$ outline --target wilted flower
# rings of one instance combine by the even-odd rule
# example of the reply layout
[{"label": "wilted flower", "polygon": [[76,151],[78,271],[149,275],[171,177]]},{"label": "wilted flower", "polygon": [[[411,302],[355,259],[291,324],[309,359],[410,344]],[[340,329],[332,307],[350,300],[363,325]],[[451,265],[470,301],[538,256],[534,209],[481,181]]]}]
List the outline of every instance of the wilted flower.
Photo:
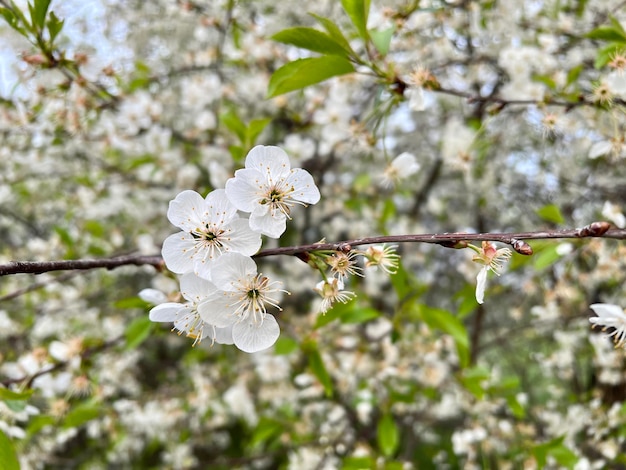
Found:
[{"label": "wilted flower", "polygon": [[387,246],[383,244],[384,245],[373,245],[368,247],[363,254],[366,258],[366,267],[377,266],[389,274],[396,274],[399,264],[400,257],[395,251],[396,245]]},{"label": "wilted flower", "polygon": [[481,250],[472,245],[468,245],[478,253],[471,260],[484,265],[477,276],[477,283],[475,296],[478,303],[482,304],[484,300],[484,293],[486,286],[486,282],[488,271],[492,271],[499,276],[503,267],[503,263],[507,261],[512,256],[512,251],[508,248],[496,249],[495,245],[488,241],[483,241]]},{"label": "wilted flower", "polygon": [[350,275],[354,275],[363,276],[361,268],[356,263],[356,253],[353,251],[346,253],[339,251],[326,258],[326,263],[330,266],[332,274],[341,277],[346,277]]},{"label": "wilted flower", "polygon": [[320,308],[321,313],[326,313],[331,307],[333,303],[337,302],[346,303],[357,295],[350,291],[344,291],[344,284],[342,280],[337,278],[330,278],[332,279],[322,281],[317,284],[314,291],[318,292],[323,299]]}]

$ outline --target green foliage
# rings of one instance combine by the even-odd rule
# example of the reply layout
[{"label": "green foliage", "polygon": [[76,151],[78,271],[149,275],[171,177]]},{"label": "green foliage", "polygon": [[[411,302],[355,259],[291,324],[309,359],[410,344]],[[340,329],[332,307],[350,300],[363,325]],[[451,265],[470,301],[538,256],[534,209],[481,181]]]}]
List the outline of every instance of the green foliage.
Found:
[{"label": "green foliage", "polygon": [[556,224],[564,224],[565,220],[559,208],[556,205],[550,204],[542,207],[536,211],[537,215],[545,221],[550,222]]},{"label": "green foliage", "polygon": [[609,16],[610,25],[606,25],[600,26],[587,33],[585,37],[596,40],[605,41],[609,43],[609,44],[598,50],[594,66],[597,68],[602,68],[609,62],[614,54],[622,52],[626,49],[626,32],[619,21],[613,16]]},{"label": "green foliage", "polygon": [[19,470],[20,468],[19,460],[18,460],[13,443],[6,435],[1,429],[0,431],[0,468],[3,470]]},{"label": "green foliage", "polygon": [[381,55],[385,56],[389,51],[391,40],[396,30],[396,26],[392,26],[385,29],[373,30],[369,31],[372,43],[373,43]]},{"label": "green foliage", "polygon": [[147,316],[142,316],[134,319],[128,326],[125,331],[126,347],[128,350],[135,349],[149,337],[153,330],[155,325]]},{"label": "green foliage", "polygon": [[304,88],[321,82],[333,77],[354,72],[354,66],[346,59],[340,56],[331,55],[321,57],[300,59],[288,63],[281,67],[272,75],[268,88],[268,98],[274,97],[279,95]]},{"label": "green foliage", "polygon": [[389,457],[394,455],[398,448],[400,441],[400,435],[398,427],[393,417],[390,413],[384,413],[378,422],[377,431],[377,440],[378,446],[384,456]]},{"label": "green foliage", "polygon": [[552,457],[560,466],[570,469],[574,468],[579,459],[574,452],[573,452],[563,444],[564,436],[550,440],[545,443],[537,445],[532,448],[532,453],[535,457],[539,468],[543,468],[546,466],[548,457]]},{"label": "green foliage", "polygon": [[71,409],[65,417],[63,421],[63,428],[70,428],[79,427],[84,424],[99,417],[101,413],[101,406],[96,400],[89,400],[78,405]]},{"label": "green foliage", "polygon": [[323,54],[330,55],[336,55],[348,57],[351,51],[345,48],[343,44],[331,36],[312,28],[304,27],[295,27],[283,30],[271,37],[273,40]]},{"label": "green foliage", "polygon": [[257,139],[266,127],[271,122],[271,118],[252,119],[247,125],[238,116],[234,109],[231,109],[220,116],[220,121],[228,129],[239,139],[241,145],[233,145],[229,147],[231,155],[235,161],[241,161],[247,153],[255,144]]},{"label": "green foliage", "polygon": [[362,39],[367,41],[369,38],[369,33],[367,29],[367,23],[370,7],[370,0],[341,0],[342,5]]},{"label": "green foliage", "polygon": [[308,359],[308,364],[311,371],[319,381],[323,387],[326,395],[328,397],[332,396],[333,392],[333,386],[331,377],[327,370],[316,343],[312,340],[308,340],[301,346]]},{"label": "green foliage", "polygon": [[364,323],[380,316],[380,312],[373,308],[362,305],[359,301],[354,300],[346,303],[336,303],[326,313],[318,315],[315,324],[316,329],[326,325],[335,320],[339,320],[341,323],[348,324],[355,324]]}]

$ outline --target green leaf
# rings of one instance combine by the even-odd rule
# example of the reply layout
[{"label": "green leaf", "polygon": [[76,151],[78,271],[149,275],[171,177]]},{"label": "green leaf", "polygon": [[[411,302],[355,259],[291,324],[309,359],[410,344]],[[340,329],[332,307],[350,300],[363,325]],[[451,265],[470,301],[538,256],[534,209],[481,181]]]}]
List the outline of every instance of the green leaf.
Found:
[{"label": "green leaf", "polygon": [[601,26],[586,34],[585,37],[592,39],[608,41],[626,42],[626,34],[624,34],[623,30],[621,31],[612,26]]},{"label": "green leaf", "polygon": [[557,251],[558,245],[554,244],[546,245],[545,248],[540,249],[539,251],[535,250],[535,254],[534,254],[532,259],[534,260],[533,266],[537,271],[542,270],[550,266],[560,259],[561,255]]},{"label": "green leaf", "polygon": [[260,446],[271,440],[278,438],[283,433],[284,427],[283,423],[263,417],[258,424],[253,433],[250,442],[250,447],[255,448]]},{"label": "green leaf", "polygon": [[391,25],[393,26],[383,30],[370,30],[369,34],[373,43],[381,55],[385,56],[388,52],[390,47],[390,43],[394,33],[395,33],[396,29],[395,25]]},{"label": "green leaf", "polygon": [[62,426],[67,429],[68,428],[78,427],[87,422],[99,417],[100,413],[100,408],[99,404],[91,401],[82,403],[69,411],[64,420]]},{"label": "green leaf", "polygon": [[271,118],[264,118],[260,119],[253,119],[249,124],[246,130],[246,143],[249,148],[255,145],[256,140],[261,133],[265,128],[271,121]]},{"label": "green leaf", "polygon": [[33,25],[37,27],[39,31],[44,30],[45,21],[51,0],[34,0],[34,5],[29,4],[29,8],[31,15],[31,21]]},{"label": "green leaf", "polygon": [[625,47],[623,43],[613,42],[598,50],[594,64],[595,69],[599,69],[605,66],[612,60],[614,54],[619,53],[623,51]]},{"label": "green leaf", "polygon": [[268,88],[268,98],[274,97],[288,92],[301,89],[324,81],[332,77],[354,72],[354,67],[348,60],[342,57],[334,55],[329,55],[320,57],[300,59],[286,64],[275,71],[270,80]]},{"label": "green leaf", "polygon": [[341,316],[340,321],[345,324],[355,324],[364,323],[379,317],[381,315],[379,311],[373,308],[369,307],[365,308],[361,307],[355,302],[353,308],[346,312],[345,314]]},{"label": "green leaf", "polygon": [[368,40],[369,36],[367,28],[367,23],[370,7],[370,0],[341,0],[342,6],[350,18],[360,35],[364,40]]},{"label": "green leaf", "polygon": [[376,468],[376,463],[372,457],[348,457],[343,460],[341,470],[360,470]]},{"label": "green leaf", "polygon": [[64,20],[60,20],[55,14],[54,12],[50,12],[49,18],[46,24],[50,35],[50,43],[53,44],[56,38],[62,29],[64,25]]},{"label": "green leaf", "polygon": [[245,143],[247,130],[245,125],[241,119],[237,115],[232,109],[220,116],[220,122],[224,124],[227,128],[237,136],[241,142],[241,143]]},{"label": "green leaf", "polygon": [[0,13],[10,27],[16,31],[24,37],[28,37],[28,33],[20,24],[19,18],[15,14],[12,10],[4,7],[0,7]]},{"label": "green leaf", "polygon": [[271,37],[274,40],[283,43],[293,45],[300,48],[328,55],[338,55],[346,57],[350,54],[343,45],[327,34],[312,28],[304,27],[295,27],[283,30]]},{"label": "green leaf", "polygon": [[575,67],[574,67],[568,71],[566,82],[566,86],[567,86],[575,82],[578,78],[583,69],[583,65],[579,65]]},{"label": "green leaf", "polygon": [[565,435],[535,446],[530,450],[535,457],[539,468],[545,468],[547,461],[547,457],[550,456],[559,464],[567,468],[573,468],[578,459],[572,451],[563,444]]},{"label": "green leaf", "polygon": [[349,42],[343,34],[337,25],[331,20],[327,18],[311,13],[310,13],[324,28],[332,39],[341,46],[344,50],[348,51],[349,55],[356,58],[356,54],[351,47]]},{"label": "green leaf", "polygon": [[539,217],[545,221],[557,224],[564,224],[565,220],[559,208],[556,205],[550,204],[544,206],[536,211],[536,213]]},{"label": "green leaf", "polygon": [[332,396],[333,388],[331,378],[325,366],[316,344],[315,342],[309,341],[304,348],[308,356],[309,366],[312,372],[323,386],[326,396],[328,397]]},{"label": "green leaf", "polygon": [[431,307],[424,305],[420,305],[420,312],[423,319],[431,328],[439,329],[450,335],[454,339],[457,349],[461,366],[466,367],[469,363],[469,338],[465,327],[459,319],[451,313],[446,310]]},{"label": "green leaf", "polygon": [[0,388],[0,400],[28,400],[33,394],[34,390],[28,390],[24,392],[17,392],[10,390],[6,388]]},{"label": "green leaf", "polygon": [[274,353],[277,355],[286,355],[290,354],[295,351],[298,347],[298,342],[291,338],[285,335],[281,335],[275,344],[274,349]]},{"label": "green leaf", "polygon": [[484,398],[485,392],[483,384],[489,379],[490,375],[487,369],[480,367],[473,367],[471,368],[467,368],[462,371],[462,375],[460,375],[459,380],[464,387],[477,398],[480,399]]},{"label": "green leaf", "polygon": [[391,457],[397,450],[399,443],[399,431],[391,413],[385,413],[378,422],[377,431],[377,439],[378,445],[382,453],[387,457]]},{"label": "green leaf", "polygon": [[137,318],[132,321],[125,331],[126,343],[126,348],[130,350],[135,348],[143,342],[151,334],[154,324],[150,320],[148,316],[143,316]]},{"label": "green leaf", "polygon": [[3,470],[20,470],[20,466],[18,458],[12,441],[4,432],[0,430],[0,468]]},{"label": "green leaf", "polygon": [[143,309],[147,308],[150,304],[147,302],[136,296],[127,298],[121,299],[117,301],[113,304],[115,308],[122,309],[132,309],[136,308]]}]

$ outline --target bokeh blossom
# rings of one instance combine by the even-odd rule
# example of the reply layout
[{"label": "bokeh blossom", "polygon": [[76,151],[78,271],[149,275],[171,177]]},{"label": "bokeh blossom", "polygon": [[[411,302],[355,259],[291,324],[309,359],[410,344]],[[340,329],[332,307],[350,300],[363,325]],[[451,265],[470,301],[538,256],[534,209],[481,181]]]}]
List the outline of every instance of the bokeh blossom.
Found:
[{"label": "bokeh blossom", "polygon": [[619,306],[611,304],[597,303],[589,306],[597,316],[591,317],[589,320],[594,327],[597,326],[601,327],[604,332],[608,329],[613,329],[608,333],[608,337],[612,337],[616,347],[626,346],[626,314],[623,309]]}]

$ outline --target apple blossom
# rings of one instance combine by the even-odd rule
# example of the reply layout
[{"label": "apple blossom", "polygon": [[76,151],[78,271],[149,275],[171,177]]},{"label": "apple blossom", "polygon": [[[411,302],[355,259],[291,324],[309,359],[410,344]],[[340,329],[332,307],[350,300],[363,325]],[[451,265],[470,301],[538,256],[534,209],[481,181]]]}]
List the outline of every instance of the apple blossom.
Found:
[{"label": "apple blossom", "polygon": [[614,328],[607,336],[612,337],[616,347],[625,346],[626,344],[626,314],[623,309],[619,306],[611,304],[598,303],[590,305],[590,307],[597,316],[589,318],[589,320],[593,326],[601,326],[603,331],[607,330],[609,328]]}]

